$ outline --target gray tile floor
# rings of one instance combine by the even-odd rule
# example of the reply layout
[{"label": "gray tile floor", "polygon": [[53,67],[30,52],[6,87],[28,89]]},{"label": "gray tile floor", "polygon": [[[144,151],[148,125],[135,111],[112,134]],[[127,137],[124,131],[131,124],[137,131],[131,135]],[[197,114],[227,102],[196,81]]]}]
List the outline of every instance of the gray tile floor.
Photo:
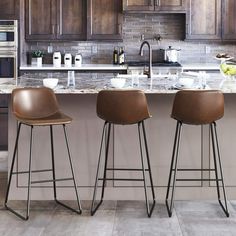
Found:
[{"label": "gray tile floor", "polygon": [[[0,177],[0,183],[1,187],[0,194],[0,236],[86,236],[108,236],[112,235],[117,236],[179,236],[183,235],[186,236],[236,236],[236,201],[229,201],[230,218],[226,218],[223,212],[216,201],[205,202],[183,201],[176,201],[172,218],[168,217],[164,203],[158,203],[155,208],[153,213],[152,218],[148,218],[146,214],[144,201],[105,201],[101,207],[93,217],[90,216],[89,209],[91,201],[82,201],[83,212],[81,216],[70,212],[52,202],[32,202],[30,214],[30,219],[26,222],[21,220],[3,208],[3,201],[5,193],[6,179]],[[23,205],[15,202],[16,207],[21,210]]]}]

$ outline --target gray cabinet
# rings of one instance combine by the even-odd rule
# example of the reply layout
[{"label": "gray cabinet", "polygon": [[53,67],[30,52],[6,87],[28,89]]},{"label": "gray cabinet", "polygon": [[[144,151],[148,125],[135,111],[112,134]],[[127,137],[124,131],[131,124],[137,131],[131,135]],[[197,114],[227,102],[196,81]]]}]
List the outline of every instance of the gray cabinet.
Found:
[{"label": "gray cabinet", "polygon": [[186,11],[186,0],[156,0],[155,3],[155,10],[158,11],[177,12],[182,12]]},{"label": "gray cabinet", "polygon": [[188,0],[188,7],[186,19],[186,39],[207,39],[220,40],[221,38],[221,0]]},{"label": "gray cabinet", "polygon": [[186,10],[186,0],[123,0],[123,10],[126,11],[142,11],[149,12],[147,11],[153,12],[151,11],[166,12],[185,12]]},{"label": "gray cabinet", "polygon": [[234,0],[223,0],[222,3],[222,39],[225,41],[229,40],[230,41],[232,40],[236,40],[236,1]]},{"label": "gray cabinet", "polygon": [[205,40],[228,41],[232,41],[236,40],[236,1],[234,0],[188,0],[188,5],[186,19],[186,40]]}]

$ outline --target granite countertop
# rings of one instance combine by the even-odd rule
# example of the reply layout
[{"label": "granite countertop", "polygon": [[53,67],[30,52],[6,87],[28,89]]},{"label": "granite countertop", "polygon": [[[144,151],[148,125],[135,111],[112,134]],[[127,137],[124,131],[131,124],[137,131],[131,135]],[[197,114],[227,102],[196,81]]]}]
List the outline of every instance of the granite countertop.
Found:
[{"label": "granite countertop", "polygon": [[[19,87],[39,87],[43,86],[43,78],[50,78],[54,77],[59,79],[58,86],[54,90],[56,94],[94,94],[98,93],[101,89],[112,89],[110,82],[110,79],[116,76],[110,73],[75,73],[75,88],[67,88],[67,73],[63,72],[59,72],[57,73],[34,73],[29,74],[27,73],[18,78],[16,86],[16,80],[9,80],[8,82],[0,84],[0,93],[5,94],[9,94],[14,88]],[[139,85],[135,87],[132,86],[132,76],[128,75],[121,75],[122,77],[126,77],[126,83],[124,89],[130,89],[135,88],[143,90],[147,94],[172,94],[178,91],[175,86],[178,81],[177,76],[167,77],[161,76],[151,79],[144,76],[139,79]],[[236,93],[236,80],[227,80],[219,73],[211,73],[207,79],[206,84],[207,84],[206,89],[221,89],[225,93]],[[194,82],[192,89],[198,89],[198,79],[199,78],[195,77]]]}]

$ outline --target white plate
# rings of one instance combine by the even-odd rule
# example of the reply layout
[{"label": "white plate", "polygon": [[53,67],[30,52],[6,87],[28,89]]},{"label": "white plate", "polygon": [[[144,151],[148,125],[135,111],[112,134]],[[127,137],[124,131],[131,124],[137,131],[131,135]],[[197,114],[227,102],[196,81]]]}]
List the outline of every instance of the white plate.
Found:
[{"label": "white plate", "polygon": [[173,88],[181,90],[182,89],[193,89],[196,87],[192,85],[193,86],[185,86],[181,84],[177,83],[174,85],[173,84]]}]

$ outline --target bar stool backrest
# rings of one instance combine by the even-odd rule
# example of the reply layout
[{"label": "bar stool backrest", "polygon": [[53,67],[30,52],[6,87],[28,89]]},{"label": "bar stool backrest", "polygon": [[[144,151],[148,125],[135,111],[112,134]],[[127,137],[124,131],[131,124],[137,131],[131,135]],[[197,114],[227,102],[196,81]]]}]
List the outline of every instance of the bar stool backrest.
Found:
[{"label": "bar stool backrest", "polygon": [[174,100],[171,117],[183,123],[197,125],[205,124],[209,124],[223,117],[224,113],[224,97],[221,91],[215,90],[182,90],[177,92]]},{"label": "bar stool backrest", "polygon": [[48,117],[54,114],[59,111],[58,104],[56,97],[52,89],[41,87],[43,88],[18,88],[13,90],[12,93],[12,109],[13,113],[17,118],[26,119],[38,119]]},{"label": "bar stool backrest", "polygon": [[151,117],[149,113],[148,108],[146,97],[144,93],[140,90],[103,90],[99,92],[97,99],[97,115],[102,119],[110,123],[116,124],[120,124],[124,125],[133,124],[140,122],[146,119]]}]

